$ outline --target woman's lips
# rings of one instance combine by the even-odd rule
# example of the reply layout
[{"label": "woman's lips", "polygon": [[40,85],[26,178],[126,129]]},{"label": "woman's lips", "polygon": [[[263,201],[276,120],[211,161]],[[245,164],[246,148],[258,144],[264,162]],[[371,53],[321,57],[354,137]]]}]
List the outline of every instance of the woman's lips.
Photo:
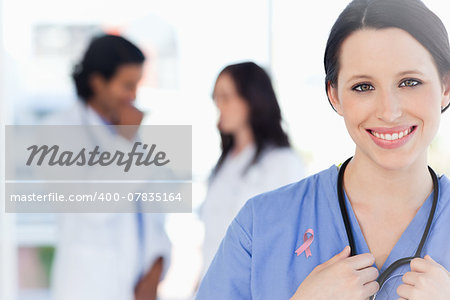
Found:
[{"label": "woman's lips", "polygon": [[413,125],[414,126],[400,126],[392,128],[371,128],[366,130],[374,142],[379,146],[386,149],[392,149],[400,147],[410,140],[414,134],[417,126]]}]

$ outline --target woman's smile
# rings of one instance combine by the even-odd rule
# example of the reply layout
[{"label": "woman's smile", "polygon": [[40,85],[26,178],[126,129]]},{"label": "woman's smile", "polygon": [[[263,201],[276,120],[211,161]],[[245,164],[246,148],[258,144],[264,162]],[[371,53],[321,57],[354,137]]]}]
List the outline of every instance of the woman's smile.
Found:
[{"label": "woman's smile", "polygon": [[392,128],[374,128],[366,129],[369,135],[376,144],[381,147],[387,149],[392,149],[400,147],[407,143],[411,139],[415,132],[418,127],[414,125],[412,126],[404,126]]}]

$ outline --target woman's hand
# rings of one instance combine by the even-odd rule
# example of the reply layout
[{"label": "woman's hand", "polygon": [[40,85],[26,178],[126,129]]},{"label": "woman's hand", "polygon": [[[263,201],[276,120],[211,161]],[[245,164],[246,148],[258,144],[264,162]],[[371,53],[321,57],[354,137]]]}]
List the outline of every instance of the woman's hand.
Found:
[{"label": "woman's hand", "polygon": [[350,257],[350,247],[346,246],[343,251],[324,263],[316,267],[300,285],[291,300],[314,299],[367,299],[378,291],[379,285],[376,281],[378,274],[378,270],[373,266],[375,259],[371,252]]},{"label": "woman's hand", "polygon": [[423,300],[431,299],[436,300],[446,300],[450,299],[450,273],[441,265],[436,262],[428,255],[423,258],[416,258],[410,262],[411,270],[402,277],[403,283],[397,289],[397,293],[401,299],[405,299],[414,300],[418,299]]}]

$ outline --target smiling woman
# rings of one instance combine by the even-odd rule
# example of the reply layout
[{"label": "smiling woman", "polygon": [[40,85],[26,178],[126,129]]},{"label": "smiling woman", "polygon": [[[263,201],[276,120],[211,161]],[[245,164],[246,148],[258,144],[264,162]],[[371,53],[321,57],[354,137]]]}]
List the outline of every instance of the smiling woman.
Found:
[{"label": "smiling woman", "polygon": [[342,118],[355,145],[354,156],[338,167],[334,166],[299,182],[255,197],[249,200],[233,221],[200,288],[198,299],[252,299],[366,299],[374,297],[383,299],[450,299],[450,261],[448,231],[450,224],[450,182],[446,176],[439,177],[427,165],[428,148],[438,129],[442,113],[450,102],[450,47],[447,33],[440,19],[418,0],[354,0],[342,12],[331,31],[325,53],[326,91],[331,105]]},{"label": "smiling woman", "polygon": [[[439,125],[441,108],[447,105],[448,98],[444,95],[447,82],[442,79],[430,53],[409,33],[397,28],[387,28],[385,29],[370,29],[358,30],[345,39],[341,46],[339,80],[336,84],[329,83],[328,95],[331,103],[338,113],[343,116],[349,133],[357,146],[355,160],[362,156],[370,157],[369,161],[388,168],[408,169],[419,163],[426,166],[427,154],[426,150],[436,133]],[[403,131],[402,139],[391,140],[394,134],[398,135]],[[425,178],[416,178],[422,182],[426,182]]]}]

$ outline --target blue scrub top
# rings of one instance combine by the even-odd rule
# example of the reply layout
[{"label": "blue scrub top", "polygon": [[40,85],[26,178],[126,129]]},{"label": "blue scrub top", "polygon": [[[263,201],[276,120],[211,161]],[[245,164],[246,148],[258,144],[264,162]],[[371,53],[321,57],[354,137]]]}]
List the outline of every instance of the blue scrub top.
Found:
[{"label": "blue scrub top", "polygon": [[[338,201],[337,186],[338,168],[334,165],[330,168],[296,183],[257,196],[249,200],[229,226],[228,230],[210,267],[202,282],[196,299],[288,299],[293,296],[299,285],[315,268],[343,250],[349,244]],[[429,235],[422,252],[422,257],[428,254],[437,262],[450,271],[450,180],[442,175],[439,179],[440,195],[436,211]],[[423,204],[391,252],[383,266],[380,273],[398,259],[414,255],[424,231],[432,204],[433,192]],[[376,300],[399,299],[395,289],[402,283],[402,276],[411,269],[408,263],[393,272],[377,294]],[[363,235],[350,203],[346,196],[346,202],[355,242],[357,254],[368,253],[369,249]],[[307,258],[305,252],[298,256],[295,252],[303,243],[304,233],[309,229],[314,229],[314,240],[310,246],[311,256]]]}]

